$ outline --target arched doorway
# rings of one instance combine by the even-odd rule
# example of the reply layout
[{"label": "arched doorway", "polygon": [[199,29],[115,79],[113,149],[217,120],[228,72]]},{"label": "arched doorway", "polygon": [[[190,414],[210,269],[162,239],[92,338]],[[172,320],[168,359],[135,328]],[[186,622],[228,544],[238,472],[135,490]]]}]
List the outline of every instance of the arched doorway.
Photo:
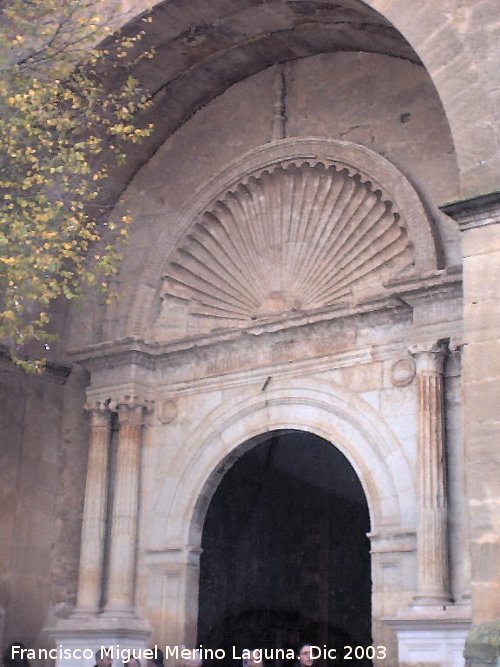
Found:
[{"label": "arched doorway", "polygon": [[339,450],[317,435],[297,430],[278,430],[243,446],[246,451],[226,473],[211,500],[203,527],[200,573],[198,639],[205,647],[224,648],[229,660],[233,647],[293,648],[301,641],[338,648],[340,656],[344,645],[369,645],[371,641],[371,589],[369,541],[366,536],[370,528],[367,502],[360,482],[352,466]]}]

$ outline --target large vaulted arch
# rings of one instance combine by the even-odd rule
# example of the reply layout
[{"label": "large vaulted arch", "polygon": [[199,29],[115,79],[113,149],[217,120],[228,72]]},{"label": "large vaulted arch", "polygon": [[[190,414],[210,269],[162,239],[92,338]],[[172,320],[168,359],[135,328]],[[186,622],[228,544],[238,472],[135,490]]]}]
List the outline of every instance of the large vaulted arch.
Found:
[{"label": "large vaulted arch", "polygon": [[[132,72],[150,93],[152,104],[144,118],[145,122],[153,120],[156,128],[153,135],[116,175],[114,187],[109,190],[109,198],[115,198],[138,169],[172,133],[196,111],[236,82],[271,65],[317,54],[339,51],[358,51],[381,53],[421,64],[429,74],[439,95],[451,129],[463,180],[462,187],[464,195],[473,191],[479,181],[493,188],[498,185],[495,169],[498,162],[498,138],[495,112],[472,49],[465,39],[463,30],[441,6],[429,0],[416,7],[403,0],[388,3],[381,0],[266,0],[241,0],[230,5],[221,0],[208,3],[167,0],[152,6],[152,23],[144,24],[142,15],[132,19],[123,29],[126,34],[144,30],[145,36],[138,48],[154,50],[154,58],[142,61],[131,69],[115,70],[109,80],[112,86]],[[467,82],[458,88],[450,83],[457,73],[467,76]],[[475,8],[464,13],[463,22],[473,22]],[[480,121],[477,112],[479,107],[483,113]]]}]

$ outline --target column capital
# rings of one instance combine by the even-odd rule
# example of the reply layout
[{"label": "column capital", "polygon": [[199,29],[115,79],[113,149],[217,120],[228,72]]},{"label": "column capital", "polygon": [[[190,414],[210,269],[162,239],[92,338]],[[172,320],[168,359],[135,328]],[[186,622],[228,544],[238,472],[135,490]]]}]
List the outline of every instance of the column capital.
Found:
[{"label": "column capital", "polygon": [[84,410],[89,414],[92,428],[97,428],[99,427],[109,429],[111,421],[111,412],[109,404],[109,401],[94,400],[96,401],[88,401],[84,406]]},{"label": "column capital", "polygon": [[410,346],[409,350],[416,362],[417,374],[435,373],[439,374],[443,374],[444,361],[448,351],[448,343],[444,340],[438,340],[415,344]]},{"label": "column capital", "polygon": [[112,408],[118,415],[119,424],[129,423],[127,424],[142,424],[144,418],[146,414],[152,411],[153,405],[153,401],[145,399],[136,395],[125,395],[116,399],[112,403]]},{"label": "column capital", "polygon": [[462,354],[466,344],[462,337],[451,337],[448,346],[450,353],[455,353]]},{"label": "column capital", "polygon": [[121,409],[128,409],[143,408],[145,412],[150,412],[155,402],[142,396],[144,395],[130,393],[128,394],[114,395],[110,402],[110,408],[114,411],[118,411]]},{"label": "column capital", "polygon": [[91,399],[86,402],[84,406],[84,411],[91,413],[95,412],[104,414],[110,411],[110,399]]},{"label": "column capital", "polygon": [[144,417],[144,406],[140,405],[134,405],[125,403],[117,404],[116,410],[118,415],[118,422],[120,426],[127,425],[131,425],[142,426]]}]

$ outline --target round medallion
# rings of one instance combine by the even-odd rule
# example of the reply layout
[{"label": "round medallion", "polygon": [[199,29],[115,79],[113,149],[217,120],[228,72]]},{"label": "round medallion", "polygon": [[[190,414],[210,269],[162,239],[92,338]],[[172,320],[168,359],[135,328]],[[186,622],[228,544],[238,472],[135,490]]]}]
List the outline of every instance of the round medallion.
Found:
[{"label": "round medallion", "polygon": [[167,399],[160,403],[158,410],[158,417],[162,424],[168,424],[172,422],[176,419],[178,412],[177,404],[175,400]]},{"label": "round medallion", "polygon": [[409,357],[398,360],[394,363],[391,369],[391,381],[394,386],[402,387],[410,384],[415,376],[416,368],[414,360]]}]

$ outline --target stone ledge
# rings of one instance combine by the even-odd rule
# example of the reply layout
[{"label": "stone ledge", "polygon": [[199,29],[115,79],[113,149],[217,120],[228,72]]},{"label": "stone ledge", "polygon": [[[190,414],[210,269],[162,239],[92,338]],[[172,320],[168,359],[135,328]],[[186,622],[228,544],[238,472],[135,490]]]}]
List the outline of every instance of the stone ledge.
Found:
[{"label": "stone ledge", "polygon": [[8,348],[0,344],[0,370],[15,374],[20,377],[53,382],[61,385],[65,383],[72,371],[72,365],[48,361],[42,374],[27,374],[21,367],[17,365],[11,360]]},{"label": "stone ledge", "polygon": [[500,192],[496,192],[461,201],[452,203],[440,207],[441,211],[455,220],[458,224],[461,231],[464,231],[478,227],[500,223]]}]

